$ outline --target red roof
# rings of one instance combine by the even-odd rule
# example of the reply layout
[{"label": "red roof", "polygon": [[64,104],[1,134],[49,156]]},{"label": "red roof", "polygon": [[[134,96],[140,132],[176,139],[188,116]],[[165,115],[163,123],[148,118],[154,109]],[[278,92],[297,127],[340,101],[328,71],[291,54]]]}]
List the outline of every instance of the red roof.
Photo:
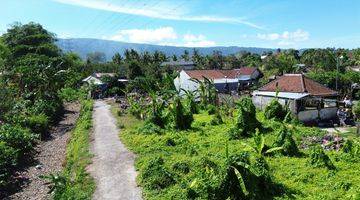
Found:
[{"label": "red roof", "polygon": [[317,96],[336,96],[337,92],[328,88],[321,84],[307,77],[302,74],[286,74],[280,77],[279,77],[273,81],[272,81],[261,88],[258,90],[263,91],[268,91],[277,92],[275,91],[283,92],[304,93],[309,93],[310,95]]},{"label": "red roof", "polygon": [[234,79],[241,75],[250,75],[254,73],[257,69],[258,68],[252,67],[243,67],[239,69],[225,70],[185,70],[185,71],[191,78],[195,78],[200,80],[204,77],[211,79],[234,78],[232,79]]}]

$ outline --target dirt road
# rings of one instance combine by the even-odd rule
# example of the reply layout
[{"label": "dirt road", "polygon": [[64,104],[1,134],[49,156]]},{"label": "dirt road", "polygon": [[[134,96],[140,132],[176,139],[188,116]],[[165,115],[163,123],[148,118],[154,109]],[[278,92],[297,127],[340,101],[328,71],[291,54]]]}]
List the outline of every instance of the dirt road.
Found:
[{"label": "dirt road", "polygon": [[40,142],[36,149],[39,153],[35,155],[35,162],[24,171],[20,175],[28,179],[28,183],[26,183],[21,187],[19,191],[4,199],[29,200],[36,200],[51,199],[51,197],[48,193],[49,189],[47,185],[44,184],[48,181],[40,178],[41,175],[47,175],[51,173],[57,173],[61,171],[65,159],[66,145],[71,132],[74,126],[79,115],[80,107],[78,103],[70,103],[65,105],[65,113],[63,117],[59,123],[55,126],[51,128],[49,136],[46,140]]},{"label": "dirt road", "polygon": [[110,106],[101,100],[95,102],[93,116],[92,152],[94,155],[93,162],[89,167],[89,171],[95,179],[96,185],[96,190],[93,196],[93,199],[108,199],[114,200],[118,199],[125,200],[134,200],[141,199],[141,190],[137,185],[135,180],[137,175],[134,166],[134,154],[127,150],[118,138],[119,130],[116,125],[116,120],[112,115],[110,111]]}]

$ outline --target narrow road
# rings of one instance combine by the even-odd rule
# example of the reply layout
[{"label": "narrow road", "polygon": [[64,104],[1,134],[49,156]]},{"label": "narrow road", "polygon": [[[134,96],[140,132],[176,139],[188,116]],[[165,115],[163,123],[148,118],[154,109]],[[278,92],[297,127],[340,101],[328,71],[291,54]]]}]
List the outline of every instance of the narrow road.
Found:
[{"label": "narrow road", "polygon": [[116,125],[116,120],[111,114],[109,105],[102,101],[96,101],[94,106],[93,117],[92,153],[94,154],[93,162],[89,167],[89,171],[95,179],[96,185],[96,189],[92,199],[98,200],[110,199],[113,200],[119,199],[124,200],[134,200],[141,199],[141,190],[137,185],[135,180],[137,175],[134,166],[134,154],[127,150],[123,143],[118,138],[119,130]]}]

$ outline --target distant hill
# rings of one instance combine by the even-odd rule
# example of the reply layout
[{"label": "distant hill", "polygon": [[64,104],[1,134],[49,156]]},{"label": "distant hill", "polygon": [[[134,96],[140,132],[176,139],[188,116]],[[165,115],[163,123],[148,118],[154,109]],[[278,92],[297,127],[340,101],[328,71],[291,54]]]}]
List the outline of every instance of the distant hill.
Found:
[{"label": "distant hill", "polygon": [[[191,54],[193,48],[186,47],[168,46],[154,45],[146,44],[128,43],[115,41],[96,39],[76,38],[71,39],[58,39],[57,44],[65,53],[71,51],[80,54],[81,58],[85,59],[87,54],[96,51],[105,53],[107,60],[110,60],[116,52],[123,54],[126,49],[133,49],[139,52],[150,51],[148,52],[153,52],[157,50],[163,52],[167,55],[170,56],[174,54],[178,56],[183,54],[184,50],[188,50]],[[212,54],[216,50],[221,51],[225,55],[234,54],[243,51],[260,54],[266,51],[275,51],[275,49],[266,48],[246,47],[228,46],[230,47],[217,46],[219,47],[201,47],[197,48],[201,54],[205,55]]]}]

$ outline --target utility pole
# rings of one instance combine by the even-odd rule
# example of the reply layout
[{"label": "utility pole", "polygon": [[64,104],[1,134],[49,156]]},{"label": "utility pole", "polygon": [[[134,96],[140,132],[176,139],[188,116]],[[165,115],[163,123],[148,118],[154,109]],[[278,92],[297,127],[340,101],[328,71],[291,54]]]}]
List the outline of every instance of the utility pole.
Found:
[{"label": "utility pole", "polygon": [[338,90],[338,86],[339,72],[339,67],[341,59],[343,59],[343,58],[342,54],[340,57],[337,57],[336,62],[337,71],[336,76],[336,92]]}]

